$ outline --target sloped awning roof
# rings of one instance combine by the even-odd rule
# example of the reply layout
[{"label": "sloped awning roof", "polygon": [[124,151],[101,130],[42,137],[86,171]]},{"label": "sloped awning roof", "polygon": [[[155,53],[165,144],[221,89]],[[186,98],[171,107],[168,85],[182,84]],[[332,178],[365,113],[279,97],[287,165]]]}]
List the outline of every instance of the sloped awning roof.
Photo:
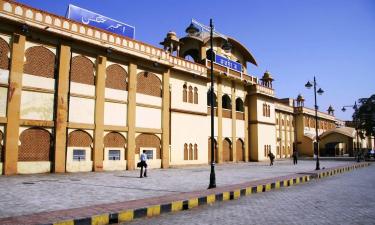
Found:
[{"label": "sloped awning roof", "polygon": [[304,136],[312,140],[315,140],[315,136],[317,135],[310,133],[304,133]]},{"label": "sloped awning roof", "polygon": [[331,134],[336,133],[344,135],[348,137],[353,138],[355,137],[355,132],[356,132],[354,128],[348,127],[338,127],[340,128],[336,128],[325,132],[320,135],[320,138],[322,138]]}]

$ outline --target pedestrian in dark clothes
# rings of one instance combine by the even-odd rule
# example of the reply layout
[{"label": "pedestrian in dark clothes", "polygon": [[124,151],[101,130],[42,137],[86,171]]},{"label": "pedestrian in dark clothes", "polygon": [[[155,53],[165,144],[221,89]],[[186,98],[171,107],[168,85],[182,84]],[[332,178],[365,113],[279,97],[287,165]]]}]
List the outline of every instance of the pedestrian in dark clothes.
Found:
[{"label": "pedestrian in dark clothes", "polygon": [[293,162],[295,166],[298,162],[297,163],[298,157],[298,151],[296,150],[294,150],[292,156],[293,158]]},{"label": "pedestrian in dark clothes", "polygon": [[268,156],[270,159],[270,166],[272,166],[275,158],[274,154],[270,151],[268,154]]}]

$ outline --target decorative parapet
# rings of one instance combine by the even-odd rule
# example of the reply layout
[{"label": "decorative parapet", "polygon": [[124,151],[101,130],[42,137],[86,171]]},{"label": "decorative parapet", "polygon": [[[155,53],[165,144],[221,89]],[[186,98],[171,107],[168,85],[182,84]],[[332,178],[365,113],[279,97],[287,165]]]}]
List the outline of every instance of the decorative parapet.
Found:
[{"label": "decorative parapet", "polygon": [[16,2],[5,0],[0,0],[0,17],[26,24],[30,26],[46,30],[68,37],[96,44],[104,47],[111,48],[121,52],[144,58],[150,60],[173,67],[176,69],[181,70],[203,76],[205,77],[207,72],[205,67],[199,64],[188,61],[178,57],[172,56],[167,52],[159,48],[131,39],[90,26],[73,21],[66,18],[43,11]]},{"label": "decorative parapet", "polygon": [[274,90],[268,87],[263,86],[259,84],[255,84],[250,87],[250,93],[253,94],[260,94],[268,96],[273,97],[275,96],[274,91]]},{"label": "decorative parapet", "polygon": [[286,105],[281,103],[276,102],[275,105],[275,109],[281,111],[292,113],[294,113],[294,108],[291,106]]},{"label": "decorative parapet", "polygon": [[[311,116],[315,116],[315,111],[316,110],[305,107],[299,106],[300,107],[295,107],[294,110],[295,113],[301,113],[306,114]],[[326,113],[325,113],[318,111],[318,117],[321,118],[328,119],[326,120],[336,121],[336,118],[333,116]]]}]

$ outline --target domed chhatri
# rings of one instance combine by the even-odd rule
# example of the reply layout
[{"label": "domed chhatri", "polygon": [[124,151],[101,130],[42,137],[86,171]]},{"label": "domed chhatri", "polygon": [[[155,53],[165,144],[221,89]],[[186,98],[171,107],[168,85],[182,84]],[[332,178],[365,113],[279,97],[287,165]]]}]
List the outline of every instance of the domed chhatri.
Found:
[{"label": "domed chhatri", "polygon": [[304,97],[300,94],[299,94],[296,99],[297,103],[297,107],[303,106],[302,107],[304,106],[304,101],[305,101]]},{"label": "domed chhatri", "polygon": [[328,114],[330,115],[334,115],[334,111],[335,111],[331,105],[330,105],[327,110]]},{"label": "domed chhatri", "polygon": [[262,85],[267,87],[272,88],[272,83],[274,80],[271,75],[270,72],[266,70],[264,74],[260,80],[261,80],[261,83]]}]

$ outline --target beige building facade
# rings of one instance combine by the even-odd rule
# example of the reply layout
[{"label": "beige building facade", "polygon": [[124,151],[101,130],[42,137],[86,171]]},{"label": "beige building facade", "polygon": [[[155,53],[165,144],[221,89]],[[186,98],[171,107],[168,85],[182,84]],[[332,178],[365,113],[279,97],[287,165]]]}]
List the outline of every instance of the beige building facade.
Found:
[{"label": "beige building facade", "polygon": [[[11,1],[0,0],[0,165],[2,173],[6,175],[31,173],[128,170],[134,170],[141,151],[146,150],[151,168],[166,168],[173,166],[207,164],[211,157],[210,140],[210,105],[207,100],[210,95],[209,74],[210,60],[206,59],[209,42],[206,36],[186,36],[180,39],[171,31],[164,40],[162,49],[82,24]],[[311,109],[292,106],[275,97],[271,76],[267,71],[261,79],[248,74],[246,65],[257,65],[254,57],[244,46],[234,39],[228,38],[234,50],[226,52],[220,47],[225,40],[221,37],[214,37],[214,52],[241,64],[243,68],[240,72],[214,62],[215,132],[215,159],[217,163],[266,160],[269,151],[276,153],[279,158],[290,157],[294,145],[308,155],[311,151],[306,135],[310,130]],[[334,128],[335,116],[321,113],[322,122],[320,132]]]}]

